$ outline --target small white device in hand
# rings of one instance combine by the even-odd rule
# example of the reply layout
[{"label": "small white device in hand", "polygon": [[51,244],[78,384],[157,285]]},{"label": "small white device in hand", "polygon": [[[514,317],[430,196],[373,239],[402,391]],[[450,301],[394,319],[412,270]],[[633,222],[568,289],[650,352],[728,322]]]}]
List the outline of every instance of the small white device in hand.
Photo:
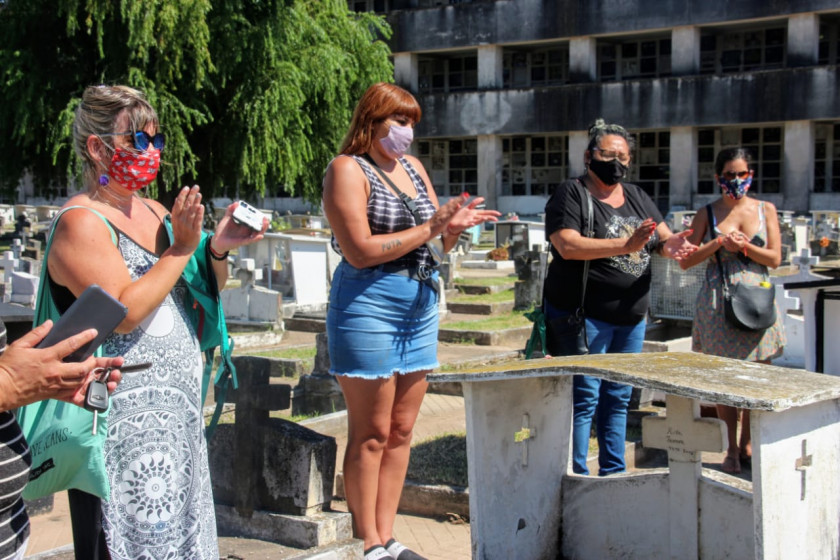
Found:
[{"label": "small white device in hand", "polygon": [[264,214],[250,205],[242,201],[240,201],[232,216],[233,221],[238,224],[246,226],[254,230],[259,231],[263,229]]}]

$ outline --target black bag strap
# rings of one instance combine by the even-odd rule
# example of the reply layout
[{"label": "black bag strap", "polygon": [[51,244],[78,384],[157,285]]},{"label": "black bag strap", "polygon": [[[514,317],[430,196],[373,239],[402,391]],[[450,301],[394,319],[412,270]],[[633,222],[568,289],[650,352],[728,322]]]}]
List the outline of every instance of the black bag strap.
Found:
[{"label": "black bag strap", "polygon": [[[586,195],[587,203],[587,218],[585,223],[584,236],[590,238],[594,237],[593,204],[591,193],[582,180],[578,179]],[[581,301],[578,309],[583,309],[584,305],[590,260],[585,260],[584,263],[582,283]]]},{"label": "black bag strap", "polygon": [[[716,240],[717,234],[716,228],[717,226],[716,221],[711,204],[706,204],[706,209],[708,217],[708,224],[710,235],[712,241]],[[729,294],[729,286],[727,282],[727,278],[724,272],[720,256],[719,249],[715,251],[715,257],[721,278],[724,295]]]},{"label": "black bag strap", "polygon": [[363,156],[366,161],[371,165],[379,177],[383,179],[398,195],[401,200],[412,214],[412,215],[417,226],[425,222],[420,215],[415,199],[411,198],[400,189],[396,185],[384,172],[367,152]]}]

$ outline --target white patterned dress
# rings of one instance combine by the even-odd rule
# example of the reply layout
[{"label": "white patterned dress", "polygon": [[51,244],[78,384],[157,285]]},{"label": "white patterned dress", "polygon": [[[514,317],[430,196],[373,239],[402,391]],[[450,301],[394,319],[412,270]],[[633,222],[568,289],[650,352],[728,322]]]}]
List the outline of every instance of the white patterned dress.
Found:
[{"label": "white patterned dress", "polygon": [[[218,544],[200,397],[203,366],[196,334],[185,313],[184,302],[187,286],[180,280],[160,306],[129,334],[113,334],[106,340],[104,350],[107,355],[123,355],[127,364],[152,362],[152,367],[144,371],[125,375],[112,396],[108,417],[108,433],[105,448],[105,461],[111,488],[110,501],[102,501],[103,525],[112,559],[219,559]],[[136,280],[144,275],[159,259],[119,231],[120,249],[132,278]]]}]

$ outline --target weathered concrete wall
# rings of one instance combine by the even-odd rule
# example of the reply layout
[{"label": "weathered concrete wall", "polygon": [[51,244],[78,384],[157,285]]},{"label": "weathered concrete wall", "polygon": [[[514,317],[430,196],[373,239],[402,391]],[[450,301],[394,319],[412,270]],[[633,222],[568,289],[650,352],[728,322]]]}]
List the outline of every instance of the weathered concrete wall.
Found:
[{"label": "weathered concrete wall", "polygon": [[840,114],[840,75],[834,67],[814,67],[716,76],[698,76],[597,84],[577,84],[558,87],[425,95],[418,98],[424,110],[424,119],[417,125],[417,137],[455,137],[491,134],[533,134],[585,129],[599,115],[609,122],[618,122],[630,129],[668,128],[678,126],[720,126],[736,124],[832,119]]},{"label": "weathered concrete wall", "polygon": [[689,25],[700,25],[752,19],[781,18],[791,14],[838,10],[837,0],[779,0],[771,2],[756,0],[734,2],[727,0],[709,0],[702,2],[671,0],[656,2],[654,10],[645,0],[594,0],[586,2],[559,2],[555,0],[501,0],[493,2],[475,2],[411,11],[417,4],[411,0],[391,0],[392,11],[387,18],[394,31],[390,44],[393,52],[440,50],[442,44],[450,48],[474,46],[480,43],[496,44],[539,41],[587,35],[639,32]]},{"label": "weathered concrete wall", "polygon": [[[669,558],[669,481],[667,469],[649,474],[612,476],[606,479],[568,475],[563,482],[564,509],[562,531],[562,551],[565,558],[573,559],[596,558]],[[706,560],[721,558],[754,558],[752,495],[748,483],[737,481],[734,487],[732,477],[727,477],[728,486],[712,478],[702,478],[699,487],[699,546],[698,557]],[[704,471],[710,475],[718,475],[710,471]]]},{"label": "weathered concrete wall", "polygon": [[636,475],[619,475],[603,478],[569,475],[564,478],[562,490],[564,506],[563,510],[561,550],[564,558],[576,559],[615,558],[669,558],[668,492],[669,488],[667,470],[662,470],[654,474]]}]

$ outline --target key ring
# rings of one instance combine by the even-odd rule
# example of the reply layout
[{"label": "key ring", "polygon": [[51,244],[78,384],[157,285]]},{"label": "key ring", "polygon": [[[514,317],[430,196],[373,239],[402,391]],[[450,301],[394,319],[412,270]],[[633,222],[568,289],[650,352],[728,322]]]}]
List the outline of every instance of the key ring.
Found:
[{"label": "key ring", "polygon": [[112,370],[112,367],[96,367],[92,372],[98,382],[105,383],[108,379]]}]

